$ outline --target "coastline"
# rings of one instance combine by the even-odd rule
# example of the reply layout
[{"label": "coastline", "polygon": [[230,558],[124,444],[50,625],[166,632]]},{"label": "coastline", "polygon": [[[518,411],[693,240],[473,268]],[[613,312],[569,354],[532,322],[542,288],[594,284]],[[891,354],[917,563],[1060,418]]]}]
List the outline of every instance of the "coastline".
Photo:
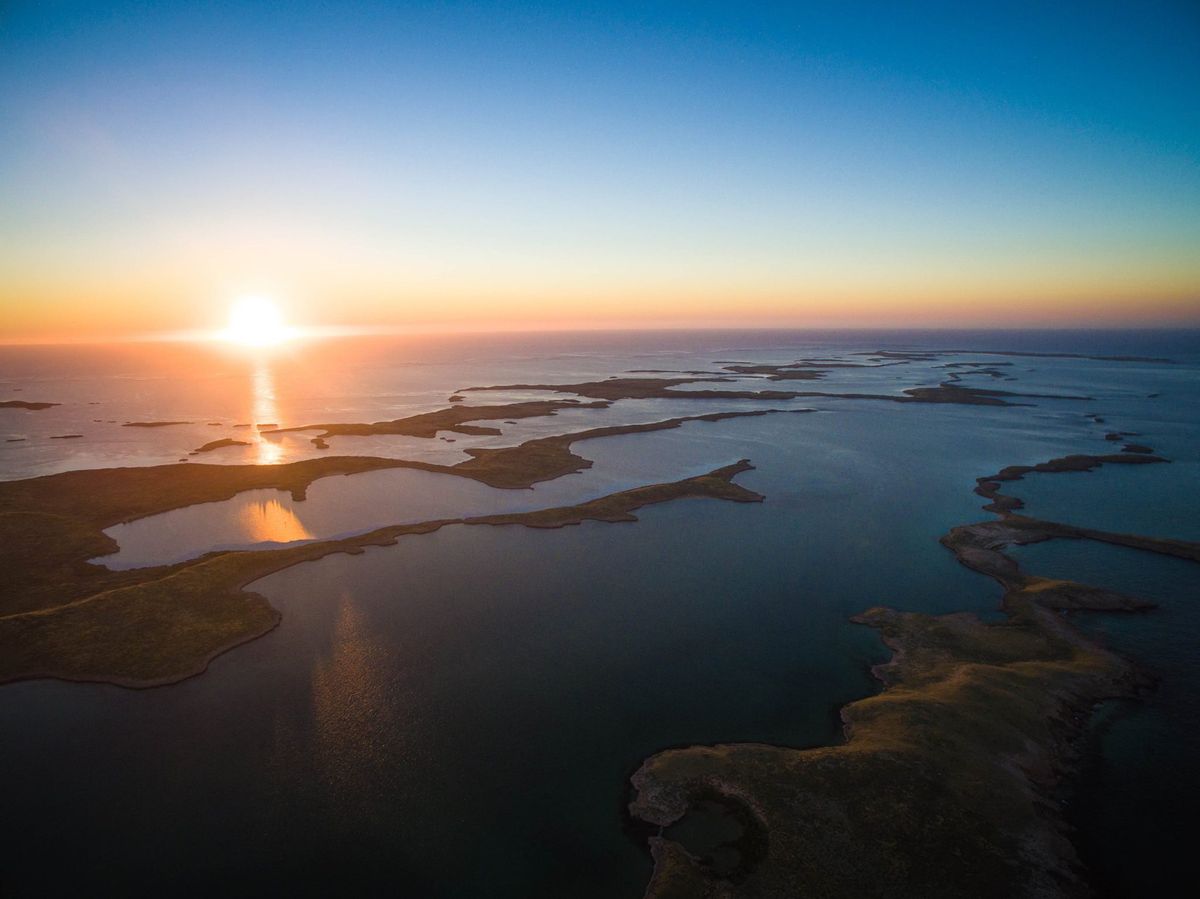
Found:
[{"label": "coastline", "polygon": [[[1001,520],[954,527],[941,541],[963,565],[993,578],[1002,588],[1003,622],[986,623],[967,613],[932,616],[876,607],[851,619],[878,630],[892,656],[871,669],[884,690],[842,707],[845,743],[807,749],[736,743],[670,749],[647,758],[631,779],[634,795],[629,814],[660,829],[649,841],[655,867],[645,896],[839,895],[1008,896],[1080,896],[1088,893],[1065,822],[1046,794],[1074,771],[1077,741],[1098,702],[1134,696],[1151,682],[1136,666],[1086,636],[1062,613],[1077,610],[1139,612],[1153,608],[1151,603],[1112,590],[1027,574],[1003,550],[1006,545],[1058,538],[1097,539],[1200,561],[1200,544],[1096,531],[1016,516],[1020,501],[1000,493],[1001,484],[1032,472],[1088,471],[1101,464],[1139,464],[1168,461],[1157,456],[1068,456],[1035,466],[1013,466],[977,482],[976,490]],[[727,804],[752,814],[769,849],[761,859],[731,877],[718,875],[709,861],[661,835],[663,828],[684,818],[699,796],[715,791]]]},{"label": "coastline", "polygon": [[282,617],[262,596],[244,588],[266,575],[335,553],[361,554],[367,547],[393,545],[400,537],[431,533],[449,525],[520,525],[539,528],[560,528],[588,521],[635,522],[638,508],[679,499],[705,497],[737,502],[761,502],[764,497],[732,482],[735,476],[754,467],[745,459],[701,476],[631,489],[569,506],[502,515],[466,517],[384,527],[359,535],[270,550],[216,552],[171,566],[131,570],[114,579],[126,582],[66,604],[0,617],[0,684],[45,677],[147,688],[174,683],[203,672],[214,657],[272,631]]}]

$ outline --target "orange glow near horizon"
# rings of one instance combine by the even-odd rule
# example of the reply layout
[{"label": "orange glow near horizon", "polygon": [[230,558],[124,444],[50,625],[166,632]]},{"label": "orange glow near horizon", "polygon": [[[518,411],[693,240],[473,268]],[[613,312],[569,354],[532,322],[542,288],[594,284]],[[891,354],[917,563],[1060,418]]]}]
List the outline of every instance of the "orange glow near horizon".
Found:
[{"label": "orange glow near horizon", "polygon": [[888,288],[860,275],[837,284],[831,280],[807,287],[776,285],[619,285],[611,291],[565,284],[557,290],[540,284],[523,291],[515,285],[476,290],[372,289],[347,293],[337,290],[302,292],[293,304],[297,325],[285,325],[277,306],[242,307],[224,328],[216,328],[195,310],[205,305],[191,300],[170,305],[140,291],[106,300],[62,298],[41,303],[17,303],[0,296],[0,343],[82,342],[180,336],[203,339],[205,335],[251,349],[272,347],[293,338],[359,331],[448,332],[574,330],[657,328],[890,328],[1144,326],[1200,325],[1200,292],[1189,289],[1183,279],[1107,279],[1102,282],[1042,284],[1013,278],[974,288],[950,279],[899,279]]},{"label": "orange glow near horizon", "polygon": [[[178,333],[215,335],[248,346],[266,346],[306,332],[356,328],[424,332],[742,327],[1039,327],[1200,325],[1200,261],[1181,238],[1140,247],[1056,245],[1045,235],[1033,235],[1018,245],[975,248],[872,235],[855,243],[849,235],[798,235],[793,246],[754,247],[749,237],[703,235],[693,247],[665,241],[660,248],[623,239],[591,248],[570,243],[539,254],[519,244],[484,251],[474,246],[427,247],[427,256],[387,249],[386,235],[364,231],[353,241],[294,223],[263,222],[248,236],[238,229],[220,240],[207,233],[212,223],[199,222],[171,238],[157,234],[149,254],[114,245],[109,253],[67,249],[0,256],[0,343],[123,339]],[[230,296],[249,306],[236,322],[226,321]],[[252,297],[286,297],[290,331],[277,307]]]},{"label": "orange glow near horizon", "polygon": [[[781,3],[750,17],[736,4],[646,16],[638,3],[584,17],[564,3],[534,14],[503,3],[465,13],[454,5],[368,4],[357,12],[332,3],[258,13],[223,4],[104,3],[5,4],[0,39],[0,103],[6,118],[0,149],[0,343],[92,342],[186,335],[255,349],[286,341],[283,319],[259,304],[231,326],[225,317],[233,297],[284,297],[293,336],[350,329],[423,333],[673,328],[963,328],[1200,326],[1200,127],[1196,119],[1195,3],[1148,16],[1129,6],[1122,29],[1087,26],[1066,43],[1056,39],[1071,13],[1049,7],[1039,30],[1024,16],[998,16],[998,30],[938,13],[928,21],[894,10],[865,32],[855,13]],[[1114,46],[1131,57],[1111,66]]]}]

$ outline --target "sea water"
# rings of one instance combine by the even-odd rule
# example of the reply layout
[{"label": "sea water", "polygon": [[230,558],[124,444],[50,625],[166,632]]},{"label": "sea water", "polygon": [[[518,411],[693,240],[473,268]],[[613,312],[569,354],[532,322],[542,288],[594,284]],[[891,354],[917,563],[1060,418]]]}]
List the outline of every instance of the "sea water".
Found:
[{"label": "sea water", "polygon": [[[699,473],[747,457],[756,467],[736,480],[767,497],[762,505],[692,499],[639,510],[637,523],[589,523],[557,530],[458,525],[353,556],[336,555],[274,574],[252,585],[284,614],[278,630],[216,659],[203,676],[148,692],[41,680],[0,687],[0,767],[6,806],[4,887],[24,895],[82,881],[144,891],[292,891],[319,888],[425,896],[640,896],[650,872],[644,837],[624,816],[628,778],[647,755],[674,745],[751,739],[804,747],[840,740],[839,706],[877,690],[868,668],[888,655],[875,633],[848,618],[877,603],[931,613],[996,610],[999,588],[961,566],[936,541],[952,525],[983,519],[973,480],[1008,465],[1115,449],[1104,433],[1129,429],[1173,462],[1031,478],[1010,486],[1039,515],[1187,539],[1200,489],[1195,399],[1200,343],[1195,334],[940,333],[826,334],[769,332],[370,340],[353,346],[313,345],[270,359],[270,406],[257,360],[183,347],[170,359],[162,347],[0,350],[3,397],[63,402],[46,412],[0,411],[7,431],[26,440],[0,446],[0,474],[10,479],[87,466],[162,464],[183,456],[211,464],[285,461],[319,455],[304,435],[191,458],[185,452],[242,424],[385,420],[443,407],[454,390],[475,385],[580,382],[647,368],[718,371],[717,361],[781,362],[886,349],[938,348],[1171,356],[1173,364],[962,355],[880,369],[834,369],[823,382],[739,382],[718,387],[886,394],[945,379],[945,361],[1005,362],[1008,380],[965,374],[967,385],[1086,399],[1013,399],[1029,407],[944,406],[817,398],[782,401],[646,400],[519,421],[494,437],[333,438],[330,454],[394,455],[454,464],[464,446],[501,446],[569,430],[744,408],[814,409],[576,443],[592,469],[527,491],[500,491],[444,475],[397,470],[317,481],[303,503],[272,490],[174,512],[112,530],[122,549],[106,561],[122,568],[173,560],[213,548],[334,536],[401,519],[541,507]],[[1141,787],[1173,777],[1137,748],[1143,738],[1194,746],[1197,721],[1175,712],[1165,685],[1160,696],[1112,713],[1082,780],[1094,825],[1080,835],[1085,859],[1101,858],[1132,822],[1162,827],[1162,814]],[[1168,574],[1161,614],[1086,617],[1121,651],[1148,658],[1175,639],[1165,683],[1191,684],[1198,624],[1185,614],[1186,573]],[[1027,570],[1125,588],[1140,566],[1125,556],[1087,567],[1062,540],[1019,550]],[[1161,861],[1148,839],[1126,847],[1129,870]],[[287,513],[264,513],[276,529],[248,526],[245,509],[273,501]],[[465,393],[471,404],[556,396],[524,392]],[[120,427],[123,421],[182,419],[195,423],[148,430]],[[86,436],[51,442],[54,432]],[[69,845],[72,865],[55,861]]]}]

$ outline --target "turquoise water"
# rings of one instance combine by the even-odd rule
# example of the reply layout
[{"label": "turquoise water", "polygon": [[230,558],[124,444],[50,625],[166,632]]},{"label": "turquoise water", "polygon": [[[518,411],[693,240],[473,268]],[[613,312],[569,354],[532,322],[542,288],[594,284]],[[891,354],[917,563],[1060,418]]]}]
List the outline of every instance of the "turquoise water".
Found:
[{"label": "turquoise water", "polygon": [[[935,406],[813,398],[791,402],[818,412],[732,420],[577,444],[595,468],[547,488],[546,497],[577,495],[690,476],[747,456],[757,468],[737,480],[768,497],[762,505],[690,500],[644,509],[634,524],[589,523],[559,530],[456,526],[353,557],[333,556],[270,576],[253,585],[284,613],[276,632],[216,659],[206,675],[148,692],[41,681],[0,687],[0,779],[7,815],[5,887],[15,895],[42,894],[86,881],[138,892],[331,890],[428,896],[640,896],[650,871],[644,836],[623,817],[628,777],[646,755],[676,744],[753,739],[806,747],[840,740],[839,706],[877,690],[868,668],[887,656],[875,633],[847,619],[876,603],[929,612],[994,611],[1000,596],[993,583],[961,567],[936,541],[950,526],[983,518],[973,479],[1007,465],[1107,449],[1105,430],[1142,430],[1142,441],[1177,452],[1180,462],[1137,469],[1139,504],[1123,498],[1124,520],[1148,503],[1181,508],[1200,499],[1200,484],[1178,476],[1200,426],[1187,403],[1139,404],[1147,393],[1177,391],[1195,371],[1196,345],[1171,336],[1019,335],[709,335],[559,336],[559,343],[441,346],[423,364],[387,365],[382,351],[337,383],[340,420],[396,418],[468,384],[604,377],[634,368],[710,368],[718,358],[769,362],[912,345],[1192,355],[1176,366],[980,356],[956,358],[1012,362],[1013,382],[967,375],[967,384],[1031,392],[1088,394],[1093,400],[1031,400],[1026,408]],[[672,400],[617,403],[596,419],[572,415],[508,425],[492,445],[589,426],[755,406]],[[1172,639],[1179,685],[1192,685],[1198,621],[1170,614],[1164,610],[1135,618],[1096,615],[1089,627],[1147,629],[1127,650],[1154,659]],[[387,515],[395,498],[373,482],[334,477],[291,511],[334,530],[362,514]],[[1121,716],[1097,751],[1106,766],[1091,801],[1134,795],[1163,769],[1130,765],[1142,736],[1120,737]],[[838,374],[797,388],[888,393],[945,377],[939,362]],[[1193,747],[1200,724],[1151,698],[1140,709],[1157,741]],[[1086,845],[1099,848],[1130,821],[1163,820],[1144,803],[1097,815]],[[212,511],[182,510],[169,551],[214,538]],[[291,396],[281,380],[277,400],[288,422],[320,420],[318,391]],[[74,450],[40,443],[8,476],[69,464]],[[1056,541],[1020,550],[1030,571],[1075,564]],[[1133,552],[1085,572],[1099,584],[1142,570]],[[142,434],[140,465],[163,459],[182,436]],[[1059,501],[1039,489],[1046,476],[1018,484],[1033,510]],[[107,405],[126,403],[127,380],[96,378]],[[1169,573],[1161,591],[1180,607],[1186,582]],[[170,379],[154,388],[155,410],[170,418]],[[72,846],[72,867],[49,863],[48,847]],[[189,415],[216,415],[203,396],[191,394]],[[1144,845],[1129,852],[1131,871],[1155,855]],[[54,391],[52,370],[22,393]],[[1109,470],[1062,478],[1100,484]],[[1099,497],[1079,514],[1107,514]],[[142,542],[143,561],[162,548]],[[1171,763],[1196,770],[1186,753]]]}]

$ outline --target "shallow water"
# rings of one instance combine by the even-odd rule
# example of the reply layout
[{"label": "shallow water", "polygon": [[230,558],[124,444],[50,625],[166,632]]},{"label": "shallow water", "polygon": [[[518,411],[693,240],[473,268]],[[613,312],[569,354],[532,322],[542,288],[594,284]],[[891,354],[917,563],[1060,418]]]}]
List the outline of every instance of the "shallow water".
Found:
[{"label": "shallow water", "polygon": [[[712,369],[720,359],[772,362],[912,345],[1186,355],[1176,366],[977,356],[964,360],[1009,361],[1014,382],[966,374],[966,384],[1034,393],[1087,394],[1092,400],[1026,400],[1023,407],[937,406],[813,398],[778,403],[635,400],[505,425],[499,437],[444,440],[335,438],[332,453],[405,454],[410,446],[452,463],[463,445],[498,445],[593,426],[754,407],[815,408],[816,412],[690,424],[675,430],[585,441],[574,445],[595,467],[530,491],[498,491],[460,478],[401,470],[318,480],[301,504],[276,491],[259,491],[113,528],[122,550],[105,563],[141,565],[265,539],[309,539],[399,521],[556,505],[641,484],[692,476],[747,456],[756,467],[736,480],[768,497],[762,505],[690,500],[644,509],[635,524],[589,523],[556,531],[460,525],[353,556],[332,556],[266,577],[253,586],[284,613],[277,631],[217,659],[205,675],[149,692],[41,681],[0,687],[0,780],[5,797],[10,867],[5,884],[20,896],[79,878],[147,891],[332,889],[434,896],[639,896],[650,871],[642,833],[625,831],[626,780],[645,756],[676,744],[743,739],[811,746],[839,740],[838,707],[877,688],[867,670],[887,655],[874,633],[847,618],[876,603],[931,612],[995,610],[999,588],[964,568],[936,541],[950,526],[983,518],[973,479],[1008,465],[1109,449],[1106,430],[1135,430],[1177,462],[1139,467],[1136,496],[1071,506],[1082,514],[1141,524],[1158,522],[1145,505],[1181,510],[1200,499],[1200,485],[1189,476],[1200,420],[1186,400],[1142,403],[1147,393],[1177,394],[1197,374],[1197,345],[1167,335],[1104,339],[1091,335],[598,335],[370,346],[321,379],[320,362],[338,354],[312,349],[296,377],[275,377],[280,423],[389,419],[442,406],[453,389],[474,384],[579,381],[641,368]],[[0,370],[22,398],[70,399],[82,408],[15,415],[32,437],[66,424],[37,415],[78,415],[96,395],[121,419],[179,418],[243,420],[247,402],[134,357],[71,360],[26,351],[18,366],[0,350]],[[190,431],[89,430],[90,449],[44,440],[0,458],[6,478],[96,464],[158,464],[197,439]],[[881,369],[835,369],[825,382],[749,382],[762,388],[887,393],[943,379],[942,360]],[[1150,627],[1128,651],[1153,655],[1162,640],[1195,641],[1200,622],[1169,616],[1095,616],[1093,627]],[[1101,741],[1101,759],[1110,759],[1097,797],[1133,795],[1164,773],[1127,764],[1135,738]],[[1040,513],[1061,511],[1057,477],[1103,494],[1107,468],[1089,474],[1036,477],[1010,486]],[[1152,701],[1142,706],[1158,740],[1193,746],[1200,724]],[[1151,805],[1116,805],[1119,815],[1097,814],[1089,845],[1157,813]],[[1021,548],[1027,568],[1047,575],[1061,543]],[[1118,559],[1083,573],[1101,583],[1138,565]],[[74,868],[49,864],[46,848],[71,844]],[[281,460],[320,454],[301,439],[286,445]],[[225,388],[238,381],[236,358],[211,374]],[[1171,664],[1194,680],[1196,664],[1182,647]],[[471,394],[471,403],[510,401],[508,392]],[[1131,865],[1156,856],[1145,846],[1131,850]]]}]

